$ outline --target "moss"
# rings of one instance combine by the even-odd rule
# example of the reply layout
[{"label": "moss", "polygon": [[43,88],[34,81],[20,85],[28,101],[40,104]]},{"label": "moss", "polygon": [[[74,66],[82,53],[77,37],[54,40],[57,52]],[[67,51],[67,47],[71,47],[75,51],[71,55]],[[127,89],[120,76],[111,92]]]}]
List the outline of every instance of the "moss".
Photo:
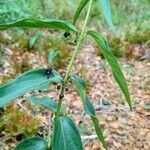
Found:
[{"label": "moss", "polygon": [[7,83],[10,79],[13,79],[9,76],[6,75],[2,77],[1,82],[1,83],[5,84],[3,83]]},{"label": "moss", "polygon": [[[120,57],[133,58],[138,59],[140,56],[143,50],[141,47],[143,44],[148,43],[148,42],[150,39],[150,30],[146,30],[143,32],[139,31],[135,31],[132,33],[126,32],[124,37],[115,37],[111,35],[108,38],[108,42],[111,49],[114,55],[119,58]],[[102,57],[103,58],[101,51],[100,52],[99,48],[95,48],[97,49],[97,55]]]},{"label": "moss", "polygon": [[0,125],[1,131],[2,133],[2,131],[12,136],[20,135],[22,134],[28,136],[26,135],[31,135],[29,136],[36,134],[38,132],[38,128],[40,124],[41,120],[40,119],[36,117],[34,118],[25,111],[18,109],[20,108],[16,108],[11,104],[5,108],[3,116],[2,116],[0,121],[1,121]]},{"label": "moss", "polygon": [[114,55],[119,58],[120,56],[121,58],[124,54],[123,41],[122,42],[121,38],[117,37],[115,37],[111,39],[110,40],[109,44],[111,48]]},{"label": "moss", "polygon": [[125,36],[125,41],[126,41],[132,44],[143,44],[149,41],[150,39],[150,30],[145,30],[144,32],[140,32],[136,31],[133,33],[131,33],[127,32]]},{"label": "moss", "polygon": [[24,72],[30,69],[31,67],[31,65],[29,63],[30,59],[29,61],[30,58],[29,57],[30,53],[29,52],[25,52],[23,48],[21,48],[15,47],[13,53],[11,57],[11,67],[12,67],[15,74],[23,73]]}]

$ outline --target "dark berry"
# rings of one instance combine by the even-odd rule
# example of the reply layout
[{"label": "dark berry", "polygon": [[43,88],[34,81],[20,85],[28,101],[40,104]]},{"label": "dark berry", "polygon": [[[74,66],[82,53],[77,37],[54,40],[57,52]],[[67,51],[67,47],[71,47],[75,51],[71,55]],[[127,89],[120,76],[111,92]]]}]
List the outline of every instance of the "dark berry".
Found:
[{"label": "dark berry", "polygon": [[77,44],[77,40],[75,38],[74,43],[75,44]]},{"label": "dark berry", "polygon": [[53,77],[53,73],[51,68],[49,69],[45,69],[43,75],[47,77],[47,79],[50,79],[48,78]]},{"label": "dark berry", "polygon": [[61,87],[61,85],[57,85],[57,89],[58,91]]},{"label": "dark berry", "polygon": [[68,89],[67,87],[65,90],[66,92],[70,90]]},{"label": "dark berry", "polygon": [[66,31],[65,30],[64,37],[66,38],[70,36],[70,32]]},{"label": "dark berry", "polygon": [[62,93],[60,96],[59,94],[59,99],[63,99],[64,97],[64,95]]}]

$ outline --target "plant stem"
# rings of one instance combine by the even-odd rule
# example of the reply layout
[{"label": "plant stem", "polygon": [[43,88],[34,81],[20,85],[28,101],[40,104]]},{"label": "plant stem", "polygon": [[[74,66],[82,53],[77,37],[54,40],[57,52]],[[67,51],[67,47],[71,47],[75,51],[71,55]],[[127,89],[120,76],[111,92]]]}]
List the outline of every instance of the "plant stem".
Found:
[{"label": "plant stem", "polygon": [[64,78],[62,83],[59,95],[58,105],[57,107],[57,111],[55,115],[58,116],[59,116],[62,103],[62,101],[63,95],[67,80],[71,71],[76,57],[80,48],[80,46],[84,37],[85,32],[87,23],[88,23],[88,21],[91,9],[92,3],[93,0],[90,0],[88,9],[84,23],[84,24],[78,39],[77,44],[76,46],[70,62],[67,68],[67,70]]},{"label": "plant stem", "polygon": [[0,66],[2,63],[3,53],[3,49],[1,45],[0,47]]},{"label": "plant stem", "polygon": [[48,147],[52,146],[51,145],[51,112],[49,110],[49,120],[48,118],[49,122],[48,133]]}]

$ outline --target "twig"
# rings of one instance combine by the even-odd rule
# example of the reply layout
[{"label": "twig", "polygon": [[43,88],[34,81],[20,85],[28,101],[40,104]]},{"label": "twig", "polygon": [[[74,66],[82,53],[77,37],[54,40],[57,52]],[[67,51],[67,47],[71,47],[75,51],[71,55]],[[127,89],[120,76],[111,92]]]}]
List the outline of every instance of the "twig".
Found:
[{"label": "twig", "polygon": [[97,135],[90,135],[88,136],[81,136],[81,139],[84,140],[92,140],[97,138]]}]

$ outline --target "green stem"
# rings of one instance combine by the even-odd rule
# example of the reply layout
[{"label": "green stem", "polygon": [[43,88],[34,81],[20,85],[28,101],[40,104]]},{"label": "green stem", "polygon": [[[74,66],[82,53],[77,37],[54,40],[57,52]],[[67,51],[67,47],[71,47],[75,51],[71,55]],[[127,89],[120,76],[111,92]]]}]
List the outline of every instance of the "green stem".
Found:
[{"label": "green stem", "polygon": [[67,80],[71,71],[76,57],[80,48],[80,46],[84,37],[85,32],[87,23],[88,23],[88,21],[91,9],[92,3],[93,0],[90,0],[88,9],[87,14],[85,19],[84,24],[78,39],[77,44],[74,51],[73,55],[69,64],[67,68],[67,71],[63,80],[60,91],[59,95],[59,99],[58,104],[57,111],[55,115],[58,116],[59,116],[62,102],[63,95]]},{"label": "green stem", "polygon": [[49,112],[49,120],[48,118],[49,122],[48,133],[48,146],[50,149],[51,143],[51,112]]},{"label": "green stem", "polygon": [[1,45],[0,47],[0,66],[2,64],[3,52],[3,50],[1,49],[3,49]]}]

